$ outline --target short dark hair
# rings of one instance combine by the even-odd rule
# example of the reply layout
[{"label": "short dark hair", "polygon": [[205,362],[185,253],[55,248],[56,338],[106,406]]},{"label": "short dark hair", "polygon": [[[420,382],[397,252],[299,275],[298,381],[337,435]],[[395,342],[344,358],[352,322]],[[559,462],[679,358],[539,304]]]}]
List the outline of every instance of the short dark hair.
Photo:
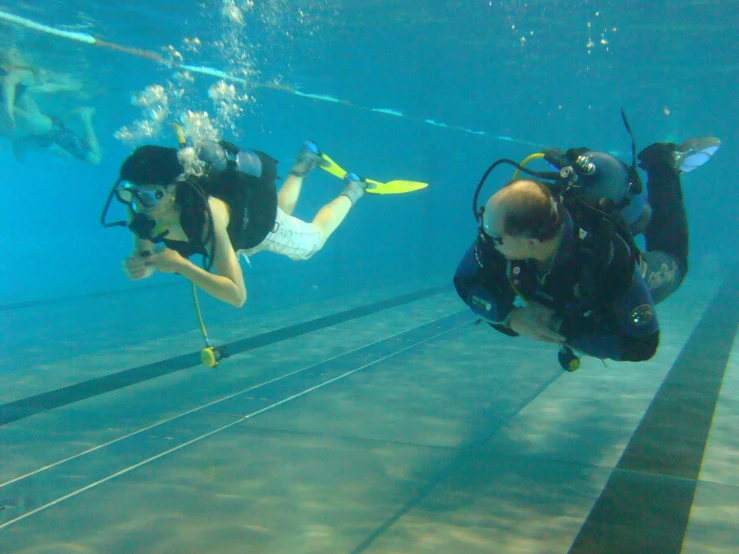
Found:
[{"label": "short dark hair", "polygon": [[136,185],[158,185],[163,186],[171,184],[185,171],[178,158],[178,149],[151,145],[146,145],[138,148],[125,160],[120,169],[120,179]]},{"label": "short dark hair", "polygon": [[[504,233],[510,236],[529,238],[534,238],[542,241],[549,240],[555,236],[561,228],[563,220],[562,207],[553,196],[549,187],[544,183],[531,179],[525,179],[527,181],[535,184],[540,194],[516,194],[516,200],[507,206],[504,214],[503,229]],[[522,181],[516,180],[508,183],[502,190]]]}]

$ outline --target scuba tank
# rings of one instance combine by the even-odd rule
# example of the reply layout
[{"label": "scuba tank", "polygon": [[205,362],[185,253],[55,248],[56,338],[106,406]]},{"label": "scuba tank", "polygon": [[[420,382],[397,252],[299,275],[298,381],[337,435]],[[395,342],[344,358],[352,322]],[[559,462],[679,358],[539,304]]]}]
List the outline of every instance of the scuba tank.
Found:
[{"label": "scuba tank", "polygon": [[567,171],[570,167],[575,175],[572,184],[572,190],[580,200],[613,216],[634,236],[644,232],[651,216],[651,210],[639,176],[624,163],[608,153],[579,148],[569,150],[563,154],[554,150],[545,151],[545,158],[555,169]]}]

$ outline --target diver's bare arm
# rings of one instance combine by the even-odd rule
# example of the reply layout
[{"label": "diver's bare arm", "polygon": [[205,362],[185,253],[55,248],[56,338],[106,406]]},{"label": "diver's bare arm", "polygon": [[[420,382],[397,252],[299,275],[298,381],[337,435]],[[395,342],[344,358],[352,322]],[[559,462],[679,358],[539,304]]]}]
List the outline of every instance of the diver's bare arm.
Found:
[{"label": "diver's bare arm", "polygon": [[204,291],[217,299],[237,307],[242,307],[246,300],[246,288],[240,289],[235,282],[226,277],[209,273],[186,259],[185,262],[178,271],[179,273],[187,278]]},{"label": "diver's bare arm", "polygon": [[238,259],[227,233],[228,213],[224,205],[219,201],[210,198],[211,211],[213,215],[216,240],[213,269],[216,274],[209,273],[188,261],[184,264],[180,273],[212,296],[237,307],[243,306],[246,301],[247,293],[243,275]]}]

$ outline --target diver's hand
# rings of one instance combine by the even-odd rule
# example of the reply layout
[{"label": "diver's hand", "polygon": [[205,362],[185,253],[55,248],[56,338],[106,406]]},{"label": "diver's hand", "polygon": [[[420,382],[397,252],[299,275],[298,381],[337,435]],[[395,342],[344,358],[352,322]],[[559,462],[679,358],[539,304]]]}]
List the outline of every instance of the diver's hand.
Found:
[{"label": "diver's hand", "polygon": [[129,279],[134,280],[140,280],[151,276],[154,272],[154,267],[148,267],[145,262],[147,258],[146,258],[137,252],[123,261],[123,270]]},{"label": "diver's hand", "polygon": [[146,266],[155,269],[164,273],[176,273],[180,272],[182,268],[188,261],[176,251],[168,248],[165,248],[144,258],[144,262]]},{"label": "diver's hand", "polygon": [[564,343],[565,337],[553,330],[551,326],[553,320],[554,310],[535,303],[530,306],[523,308],[514,308],[509,317],[508,322],[509,327],[514,331],[519,334],[538,341],[550,343]]}]

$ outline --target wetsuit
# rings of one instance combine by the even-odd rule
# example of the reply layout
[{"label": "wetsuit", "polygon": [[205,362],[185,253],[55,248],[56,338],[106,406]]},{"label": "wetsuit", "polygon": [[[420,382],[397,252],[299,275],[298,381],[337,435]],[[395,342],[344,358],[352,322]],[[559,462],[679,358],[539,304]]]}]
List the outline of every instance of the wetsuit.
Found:
[{"label": "wetsuit", "polygon": [[674,155],[678,147],[669,143],[657,143],[646,148],[639,154],[640,166],[647,171],[648,179],[647,185],[649,201],[652,211],[652,217],[645,231],[646,250],[642,255],[642,272],[656,304],[661,302],[678,289],[688,272],[688,257],[689,241],[688,226],[678,170],[675,168]]},{"label": "wetsuit", "polygon": [[582,224],[569,211],[564,219],[562,244],[548,274],[538,274],[534,261],[508,261],[491,246],[477,240],[465,254],[455,273],[454,284],[462,300],[495,329],[512,336],[518,335],[505,325],[506,318],[513,309],[517,297],[553,308],[560,332],[572,348],[590,356],[626,361],[640,361],[652,358],[659,344],[659,326],[653,306],[678,288],[687,271],[688,234],[678,172],[674,167],[674,145],[656,144],[640,153],[641,166],[648,172],[648,192],[654,213],[645,233],[648,250],[641,255],[641,265],[627,243],[617,232],[588,243]]}]

